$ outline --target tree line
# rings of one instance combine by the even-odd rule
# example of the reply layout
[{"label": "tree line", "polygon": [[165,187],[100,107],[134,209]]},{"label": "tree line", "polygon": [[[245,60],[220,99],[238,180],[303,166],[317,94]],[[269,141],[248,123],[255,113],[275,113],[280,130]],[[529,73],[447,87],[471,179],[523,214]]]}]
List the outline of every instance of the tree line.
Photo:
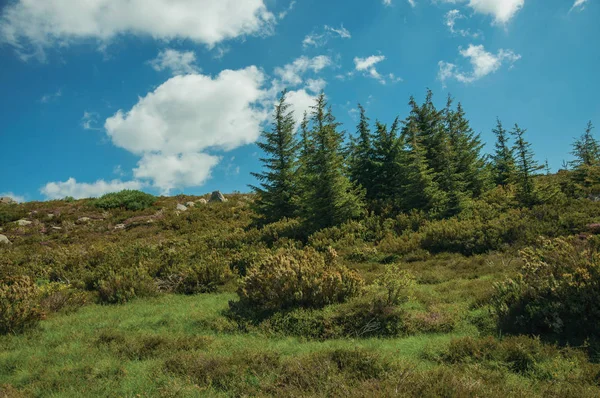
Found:
[{"label": "tree line", "polygon": [[[459,214],[472,202],[496,187],[513,188],[518,205],[530,207],[550,200],[557,187],[543,187],[538,182],[538,176],[544,167],[536,161],[532,147],[526,138],[526,130],[516,124],[508,131],[498,119],[493,132],[496,138],[494,153],[483,154],[481,137],[472,129],[461,104],[455,104],[450,95],[443,110],[435,107],[432,93],[429,89],[422,105],[412,97],[409,101],[410,113],[403,121],[397,117],[389,126],[377,120],[372,125],[364,108],[358,104],[359,118],[355,133],[347,140],[322,92],[298,127],[285,90],[281,94],[275,107],[271,128],[263,132],[258,145],[264,153],[262,172],[252,174],[260,183],[251,187],[257,195],[255,206],[259,223],[266,224],[285,218],[300,217],[311,231],[329,227],[372,213],[388,216],[420,210],[432,218],[444,218]],[[573,143],[574,160],[567,165],[571,169],[569,183],[559,188],[573,197],[594,194],[600,181],[600,146],[592,134],[593,124],[589,122],[584,134]]]}]

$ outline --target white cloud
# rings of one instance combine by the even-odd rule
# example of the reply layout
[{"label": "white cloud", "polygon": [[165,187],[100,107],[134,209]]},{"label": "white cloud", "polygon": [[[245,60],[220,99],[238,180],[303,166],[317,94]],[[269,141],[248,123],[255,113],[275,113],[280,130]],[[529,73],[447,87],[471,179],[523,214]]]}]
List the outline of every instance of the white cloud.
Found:
[{"label": "white cloud", "polygon": [[179,51],[172,49],[167,49],[160,51],[156,58],[148,62],[155,71],[161,71],[169,69],[173,75],[181,75],[198,73],[201,70],[195,65],[196,59],[196,54],[192,51]]},{"label": "white cloud", "polygon": [[262,0],[105,0],[68,1],[64,0],[18,0],[4,7],[0,20],[0,40],[11,44],[25,56],[29,44],[42,58],[44,48],[57,45],[64,46],[79,40],[96,39],[105,45],[118,35],[131,34],[163,40],[186,39],[212,46],[222,41],[245,35],[270,33],[275,19]]},{"label": "white cloud", "polygon": [[442,61],[439,62],[439,67],[438,78],[444,85],[446,80],[453,78],[464,83],[471,83],[497,71],[505,63],[512,64],[522,57],[511,50],[500,49],[497,54],[495,54],[485,51],[484,46],[480,45],[475,46],[471,44],[467,49],[460,50],[460,53],[463,57],[468,58],[473,68],[472,72],[467,73],[461,72],[455,64]]},{"label": "white cloud", "polygon": [[386,84],[387,80],[394,82],[398,82],[403,80],[392,73],[388,74],[387,77],[382,75],[378,72],[375,65],[387,59],[382,55],[373,55],[366,58],[354,57],[355,71],[363,72],[367,76],[372,78],[378,81],[382,84]]},{"label": "white cloud", "polygon": [[481,35],[478,33],[472,34],[469,29],[456,29],[456,21],[460,19],[464,19],[466,18],[458,9],[454,9],[447,12],[444,19],[446,25],[449,29],[452,34],[459,35],[464,37],[471,36],[475,38],[479,37]]},{"label": "white cloud", "polygon": [[115,145],[136,154],[159,151],[165,154],[173,154],[197,152],[210,148],[229,150],[255,141],[260,133],[260,124],[264,119],[264,111],[255,106],[264,94],[261,88],[265,75],[257,68],[252,66],[241,70],[224,70],[214,78],[204,75],[189,75],[173,77],[142,98],[127,112],[120,110],[113,116],[106,120],[105,127],[109,136]]},{"label": "white cloud", "polygon": [[302,75],[311,70],[316,73],[329,66],[332,65],[332,61],[329,56],[321,55],[311,58],[304,56],[298,58],[291,63],[284,66],[275,68],[274,72],[284,84],[297,85],[301,84],[303,80]]},{"label": "white cloud", "polygon": [[323,32],[319,33],[314,32],[306,36],[303,41],[303,47],[320,47],[325,45],[331,38],[335,38],[350,39],[352,36],[348,29],[344,28],[343,23],[339,28],[335,28],[325,25],[323,29]]},{"label": "white cloud", "polygon": [[575,9],[582,10],[585,8],[585,4],[586,4],[588,0],[575,0],[575,1],[571,9],[571,10]]},{"label": "white cloud", "polygon": [[317,94],[324,90],[324,89],[327,84],[327,83],[324,79],[320,78],[318,79],[308,79],[306,83],[306,88],[310,91]]},{"label": "white cloud", "polygon": [[138,163],[138,167],[133,170],[134,177],[138,179],[148,179],[152,181],[154,186],[160,189],[162,194],[168,194],[172,189],[203,185],[211,176],[211,171],[220,161],[219,157],[210,155],[203,153],[185,153],[181,154],[164,155],[162,154],[145,154]]},{"label": "white cloud", "polygon": [[81,121],[81,126],[86,130],[101,130],[101,128],[97,127],[96,128],[98,121],[99,116],[96,112],[92,112],[84,111],[84,114]]},{"label": "white cloud", "polygon": [[283,11],[278,14],[278,19],[284,19],[287,15],[288,13],[292,11],[296,3],[296,1],[294,0],[292,0],[289,5],[287,9]]},{"label": "white cloud", "polygon": [[5,193],[0,193],[0,197],[8,197],[19,203],[21,203],[25,202],[25,198],[23,196],[17,195],[12,192],[3,192]]},{"label": "white cloud", "polygon": [[524,5],[525,0],[469,0],[469,6],[475,11],[482,14],[490,15],[494,17],[495,23],[500,24],[506,24]]},{"label": "white cloud", "polygon": [[48,103],[56,100],[62,96],[62,89],[60,89],[55,92],[56,93],[48,94],[44,95],[40,100],[41,103]]},{"label": "white cloud", "polygon": [[74,178],[70,178],[64,182],[51,182],[42,187],[40,191],[47,199],[61,199],[68,196],[74,197],[76,199],[102,196],[107,193],[120,191],[126,189],[140,189],[144,187],[144,183],[139,181],[128,181],[124,182],[120,180],[115,180],[109,181],[99,180],[94,183],[78,183]]},{"label": "white cloud", "polygon": [[316,96],[310,94],[304,89],[288,92],[286,97],[287,101],[291,106],[291,110],[293,110],[296,123],[296,127],[298,127],[302,120],[305,112],[310,113],[310,107],[315,104]]}]

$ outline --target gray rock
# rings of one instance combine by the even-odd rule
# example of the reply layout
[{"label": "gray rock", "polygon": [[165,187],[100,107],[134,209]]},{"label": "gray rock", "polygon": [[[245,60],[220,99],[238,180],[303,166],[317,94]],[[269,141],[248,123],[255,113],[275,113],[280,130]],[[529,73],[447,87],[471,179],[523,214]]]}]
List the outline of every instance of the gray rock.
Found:
[{"label": "gray rock", "polygon": [[118,224],[114,226],[114,229],[117,230],[122,230],[126,228],[126,225],[124,224]]},{"label": "gray rock", "polygon": [[187,202],[186,205],[188,207],[194,207],[195,205],[195,203],[191,201],[189,202]]},{"label": "gray rock", "polygon": [[9,197],[0,197],[0,204],[13,204],[17,203],[16,201]]},{"label": "gray rock", "polygon": [[227,202],[227,200],[224,196],[220,191],[214,191],[211,195],[209,202]]},{"label": "gray rock", "polygon": [[4,235],[1,235],[0,233],[0,244],[11,244],[11,243],[8,238]]},{"label": "gray rock", "polygon": [[187,211],[187,207],[186,206],[181,204],[177,204],[176,210],[177,209],[179,211]]},{"label": "gray rock", "polygon": [[27,220],[23,219],[19,220],[15,222],[20,226],[28,226],[32,224],[32,221]]},{"label": "gray rock", "polygon": [[47,214],[47,218],[50,219],[52,219],[56,216],[52,213],[48,213],[50,214]]},{"label": "gray rock", "polygon": [[62,228],[57,226],[53,226],[51,228],[54,230],[58,230],[56,231],[62,230]]},{"label": "gray rock", "polygon": [[80,223],[86,223],[92,220],[90,219],[92,218],[86,217],[82,217],[77,220]]},{"label": "gray rock", "polygon": [[201,204],[206,204],[209,202],[206,199],[202,198],[198,200],[197,199],[196,203]]}]

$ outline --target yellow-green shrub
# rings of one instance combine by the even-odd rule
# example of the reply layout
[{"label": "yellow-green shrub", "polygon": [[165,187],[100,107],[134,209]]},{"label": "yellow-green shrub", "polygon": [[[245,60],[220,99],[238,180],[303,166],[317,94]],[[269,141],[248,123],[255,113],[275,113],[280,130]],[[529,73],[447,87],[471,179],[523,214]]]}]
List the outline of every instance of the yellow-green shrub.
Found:
[{"label": "yellow-green shrub", "polygon": [[14,333],[18,333],[34,326],[44,317],[38,303],[38,293],[37,288],[33,281],[27,277],[14,277],[0,282],[0,334]]},{"label": "yellow-green shrub", "polygon": [[571,341],[579,343],[587,339],[600,339],[600,271],[600,255],[596,241],[584,242],[559,238],[553,240],[543,239],[540,246],[528,248],[520,252],[525,263],[517,277],[496,285],[496,292],[492,303],[499,317],[501,329],[507,332],[550,336],[563,341]]},{"label": "yellow-green shrub", "polygon": [[361,292],[363,285],[362,279],[357,273],[335,263],[335,252],[331,249],[325,257],[311,248],[304,250],[282,250],[277,253],[266,258],[256,267],[249,270],[238,291],[241,302],[253,308],[265,310],[275,310],[293,307],[322,307],[328,304],[343,302],[349,298],[357,295]]},{"label": "yellow-green shrub", "polygon": [[116,270],[110,270],[107,276],[99,281],[97,287],[100,301],[104,303],[114,304],[126,302],[136,297],[150,296],[156,294],[156,286],[154,281],[150,277],[145,269],[140,267],[136,268],[127,268]]}]

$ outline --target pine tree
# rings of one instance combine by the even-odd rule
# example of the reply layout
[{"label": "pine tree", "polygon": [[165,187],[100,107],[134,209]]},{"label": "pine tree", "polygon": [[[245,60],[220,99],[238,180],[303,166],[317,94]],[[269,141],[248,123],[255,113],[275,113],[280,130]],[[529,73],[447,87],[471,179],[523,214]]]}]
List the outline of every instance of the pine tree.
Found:
[{"label": "pine tree", "polygon": [[403,141],[398,135],[399,125],[399,121],[397,117],[388,131],[387,125],[377,122],[376,124],[377,128],[372,140],[372,165],[373,171],[371,185],[372,193],[367,197],[371,200],[370,207],[378,213],[386,212],[389,216],[402,211],[402,201],[404,190],[405,180],[404,175],[407,162]]},{"label": "pine tree", "polygon": [[326,102],[324,94],[320,94],[312,108],[312,128],[308,134],[308,150],[302,154],[300,161],[304,167],[302,179],[302,201],[301,212],[310,229],[316,230],[337,225],[361,215],[363,211],[363,196],[362,191],[352,184],[347,176],[342,152],[343,134],[337,131],[339,126]]},{"label": "pine tree", "polygon": [[286,92],[284,89],[279,98],[279,102],[275,107],[272,126],[270,131],[263,131],[262,140],[256,144],[265,152],[266,157],[260,159],[266,171],[259,173],[250,173],[260,181],[260,186],[250,186],[258,196],[254,204],[255,210],[260,217],[257,221],[261,223],[269,223],[277,221],[285,217],[293,217],[297,214],[298,185],[295,176],[297,167],[296,162],[297,153],[299,145],[294,137],[295,127],[293,111],[289,110],[290,106],[286,101]]},{"label": "pine tree", "polygon": [[493,132],[496,136],[495,153],[491,156],[492,164],[493,181],[497,185],[505,186],[515,181],[514,180],[515,174],[515,161],[513,151],[510,147],[508,132],[503,127],[501,121],[497,118],[497,125]]},{"label": "pine tree", "polygon": [[591,121],[589,121],[584,134],[574,142],[572,154],[575,156],[575,160],[569,163],[573,168],[572,179],[578,192],[587,195],[597,195],[600,191],[600,145],[593,135],[592,131],[594,127]]},{"label": "pine tree", "polygon": [[534,177],[543,167],[538,164],[534,158],[534,154],[531,148],[531,144],[525,140],[524,136],[527,131],[516,124],[511,132],[515,139],[514,151],[516,154],[516,173],[517,199],[520,203],[527,206],[531,206],[539,202],[539,197],[535,186]]},{"label": "pine tree", "polygon": [[410,114],[404,123],[402,134],[402,142],[404,143],[406,152],[406,168],[403,201],[403,210],[408,211],[415,209],[430,212],[433,216],[443,214],[447,206],[447,194],[441,190],[438,184],[435,180],[436,174],[433,168],[429,166],[427,155],[427,148],[423,141],[427,141],[430,136],[422,130],[427,124],[423,122],[422,113],[422,108],[418,106],[411,96],[409,104],[412,108]]},{"label": "pine tree", "polygon": [[367,198],[371,199],[374,193],[372,187],[372,183],[374,175],[373,170],[371,134],[369,127],[369,120],[366,115],[365,109],[358,103],[359,115],[359,122],[357,126],[357,135],[352,140],[349,151],[349,167],[350,177],[352,182],[361,186],[365,189]]}]

